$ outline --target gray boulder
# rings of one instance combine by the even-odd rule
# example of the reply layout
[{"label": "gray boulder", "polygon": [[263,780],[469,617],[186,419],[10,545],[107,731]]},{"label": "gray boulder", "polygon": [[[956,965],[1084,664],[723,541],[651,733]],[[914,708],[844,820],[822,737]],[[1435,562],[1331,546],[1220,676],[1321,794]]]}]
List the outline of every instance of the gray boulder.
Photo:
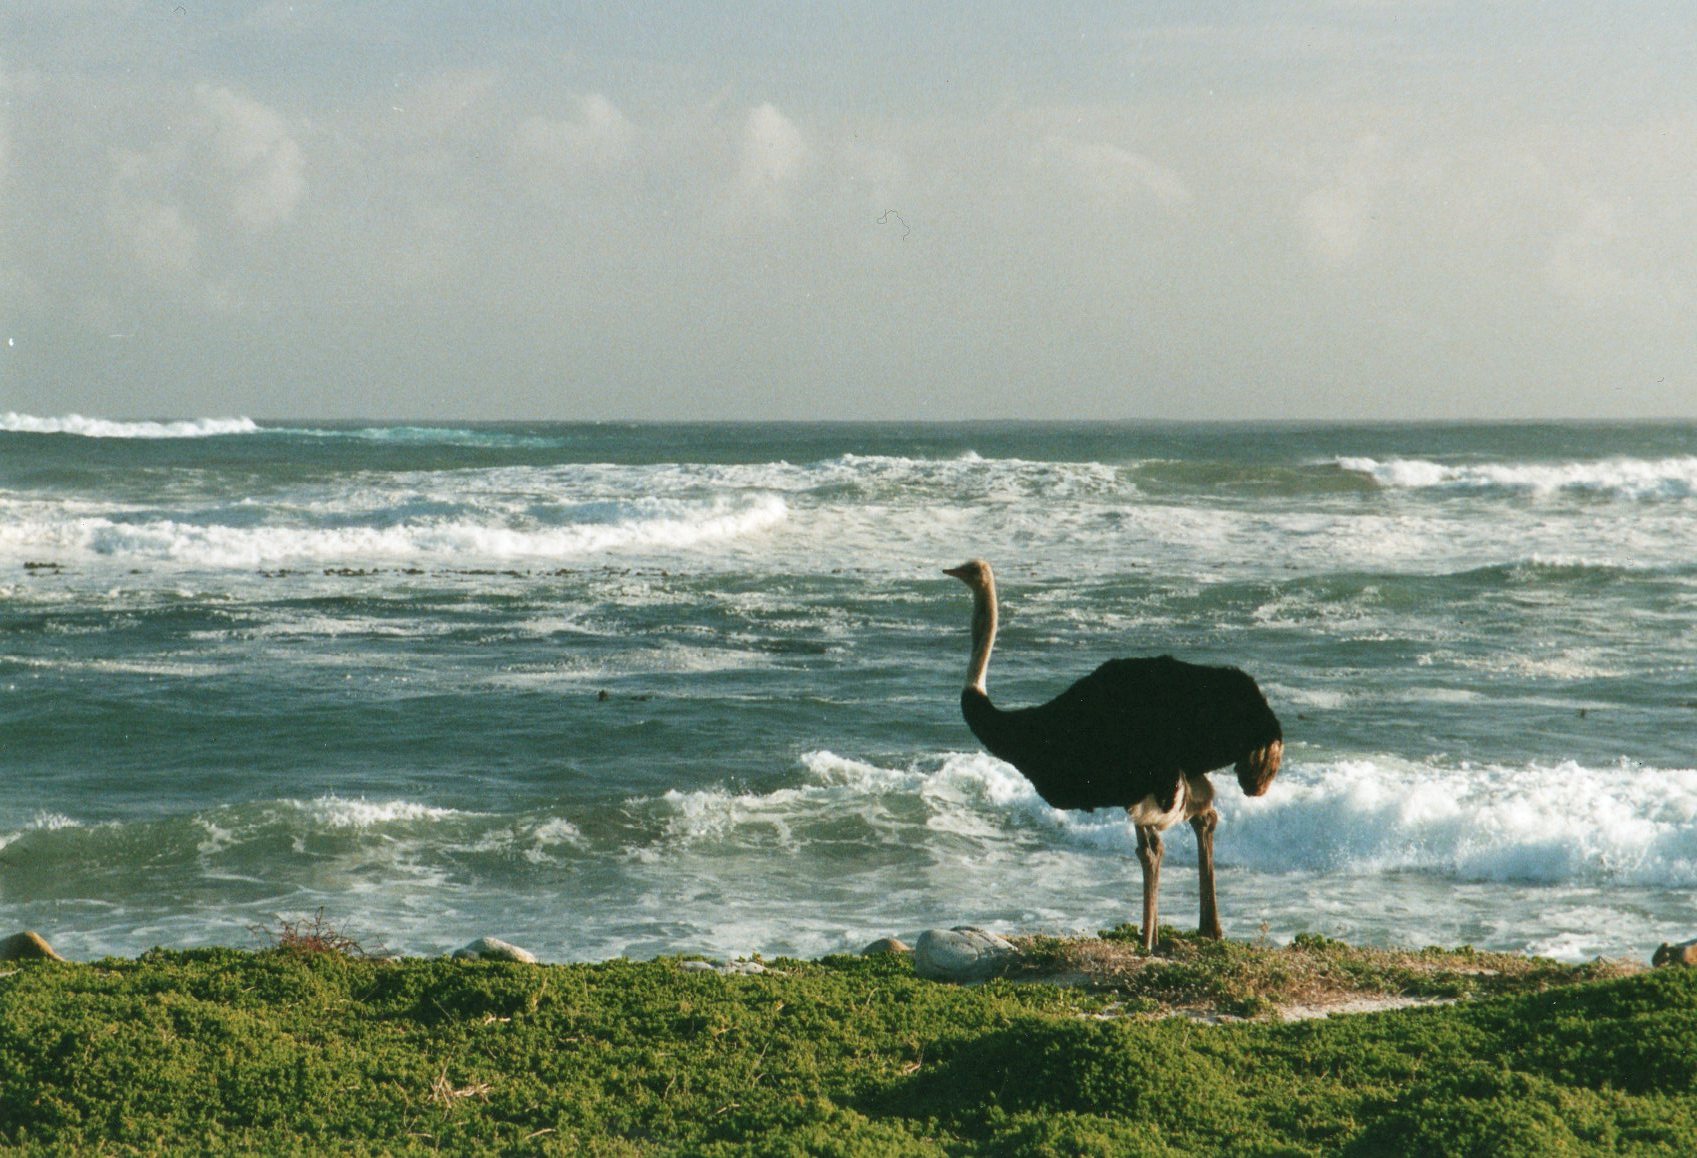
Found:
[{"label": "gray boulder", "polygon": [[1657,967],[1672,965],[1697,966],[1697,939],[1677,944],[1663,943],[1655,952],[1652,958],[1652,964]]},{"label": "gray boulder", "polygon": [[533,964],[537,963],[537,957],[529,951],[499,939],[486,936],[474,941],[452,953],[453,959],[466,960],[499,960]]},{"label": "gray boulder", "polygon": [[33,960],[64,961],[63,957],[55,951],[41,935],[32,931],[24,931],[0,940],[0,961]]},{"label": "gray boulder", "polygon": [[974,927],[956,927],[948,930],[934,929],[920,933],[914,948],[914,964],[916,975],[926,979],[968,983],[986,980],[998,974],[1019,955],[1018,949],[1006,940],[992,933]]},{"label": "gray boulder", "polygon": [[913,952],[912,948],[897,938],[891,937],[884,937],[872,942],[859,951],[861,956],[875,956],[893,954],[907,954]]}]

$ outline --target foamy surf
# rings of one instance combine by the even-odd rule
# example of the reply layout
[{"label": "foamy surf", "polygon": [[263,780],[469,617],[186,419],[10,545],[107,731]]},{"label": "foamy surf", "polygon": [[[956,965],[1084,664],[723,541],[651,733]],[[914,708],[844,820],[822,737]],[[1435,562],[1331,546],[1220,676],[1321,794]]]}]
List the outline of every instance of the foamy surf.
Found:
[{"label": "foamy surf", "polygon": [[189,522],[185,518],[97,515],[68,510],[62,518],[38,507],[14,520],[0,535],[0,551],[26,559],[67,557],[128,563],[152,562],[227,569],[315,565],[335,566],[472,565],[483,563],[567,564],[627,552],[652,553],[685,552],[766,533],[784,524],[790,512],[781,498],[769,495],[688,500],[636,499],[611,512],[589,511],[590,521],[548,526],[533,519],[512,526],[500,510],[460,517],[394,516],[380,510],[322,512],[317,516],[325,525],[253,525],[231,510],[227,522]]},{"label": "foamy surf", "polygon": [[[1267,872],[1421,873],[1455,881],[1587,886],[1615,882],[1647,887],[1688,888],[1697,883],[1697,769],[1650,769],[1624,761],[1613,767],[1588,767],[1572,761],[1523,767],[1435,765],[1380,757],[1287,766],[1265,797],[1242,797],[1227,774],[1216,775],[1222,824],[1217,853],[1221,862]],[[950,754],[931,770],[886,768],[818,751],[802,758],[823,800],[846,788],[850,798],[908,798],[929,828],[993,842],[1021,830],[1056,846],[1132,855],[1136,838],[1122,810],[1070,811],[1049,808],[1014,768],[979,753]],[[779,797],[742,798],[738,810],[765,812],[768,823],[780,824],[809,790],[789,790]],[[1182,832],[1169,842],[1179,862],[1193,863],[1191,844]]]},{"label": "foamy surf", "polygon": [[[639,426],[354,426],[210,437],[221,419],[116,425],[115,436],[88,440],[0,431],[0,690],[8,777],[0,779],[0,920],[49,932],[75,955],[246,940],[248,926],[324,907],[401,952],[437,952],[488,932],[560,960],[676,952],[821,954],[936,925],[974,923],[1013,932],[1087,932],[1136,917],[1135,839],[1123,813],[1050,810],[1016,771],[978,751],[958,714],[971,605],[940,567],[983,555],[1002,573],[1004,628],[991,682],[1006,706],[1041,702],[1109,656],[1170,654],[1251,671],[1284,721],[1292,749],[1267,798],[1248,802],[1220,777],[1221,914],[1231,937],[1317,932],[1380,944],[1444,943],[1639,956],[1697,925],[1690,735],[1697,703],[1689,656],[1697,573],[1690,481],[1697,431],[1674,424],[1627,427]],[[1181,828],[1169,838],[1162,913],[1181,926],[1195,920],[1194,840]]]}]

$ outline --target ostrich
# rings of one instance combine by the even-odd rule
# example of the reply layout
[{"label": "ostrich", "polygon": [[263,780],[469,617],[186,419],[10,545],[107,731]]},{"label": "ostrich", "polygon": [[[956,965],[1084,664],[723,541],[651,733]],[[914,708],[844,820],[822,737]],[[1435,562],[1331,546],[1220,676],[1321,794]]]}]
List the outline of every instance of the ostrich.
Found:
[{"label": "ostrich", "polygon": [[1283,748],[1281,726],[1252,678],[1236,668],[1190,664],[1169,656],[1109,660],[1047,704],[1008,711],[993,706],[986,692],[986,673],[998,622],[994,577],[988,562],[973,560],[944,572],[964,582],[973,591],[972,652],[961,702],[966,723],[989,752],[1017,768],[1050,806],[1063,809],[1125,807],[1136,829],[1138,856],[1143,876],[1142,942],[1146,953],[1156,946],[1158,876],[1163,853],[1161,833],[1181,820],[1189,820],[1197,839],[1200,895],[1200,935],[1218,940],[1222,935],[1214,894],[1213,838],[1219,816],[1212,805],[1214,790],[1205,773],[1233,764],[1244,794],[1263,795],[1280,767]]}]

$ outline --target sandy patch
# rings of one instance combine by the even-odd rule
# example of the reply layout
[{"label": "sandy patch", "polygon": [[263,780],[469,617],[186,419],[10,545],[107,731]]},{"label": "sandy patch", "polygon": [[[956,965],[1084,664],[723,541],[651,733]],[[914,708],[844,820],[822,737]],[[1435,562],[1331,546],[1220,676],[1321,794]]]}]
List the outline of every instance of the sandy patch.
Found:
[{"label": "sandy patch", "polygon": [[1372,1013],[1404,1008],[1453,1004],[1455,999],[1385,995],[1381,996],[1359,996],[1318,1003],[1296,1003],[1282,1004],[1278,1007],[1280,1016],[1286,1021],[1298,1021],[1328,1017],[1337,1014]]}]

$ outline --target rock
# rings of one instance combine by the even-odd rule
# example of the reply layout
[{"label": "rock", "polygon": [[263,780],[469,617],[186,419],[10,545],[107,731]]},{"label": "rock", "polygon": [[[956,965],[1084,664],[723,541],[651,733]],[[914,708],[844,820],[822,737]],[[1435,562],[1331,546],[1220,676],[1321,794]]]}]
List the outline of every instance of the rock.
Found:
[{"label": "rock", "polygon": [[66,960],[52,948],[46,940],[34,931],[24,931],[0,940],[0,961],[33,960],[40,959],[44,960],[61,961]]},{"label": "rock", "polygon": [[1657,967],[1672,965],[1697,966],[1697,939],[1678,944],[1663,943],[1655,952],[1652,958],[1652,964]]},{"label": "rock", "polygon": [[874,956],[892,954],[907,954],[913,952],[912,948],[897,938],[885,937],[874,941],[860,950],[860,956]]},{"label": "rock", "polygon": [[1019,952],[1012,944],[997,935],[973,927],[956,927],[950,930],[932,929],[920,933],[914,949],[915,974],[926,979],[962,982],[973,982],[985,980],[999,973]]},{"label": "rock", "polygon": [[531,964],[537,963],[537,957],[529,951],[496,938],[484,936],[451,953],[454,959],[467,960],[500,960]]},{"label": "rock", "polygon": [[694,972],[711,972],[723,975],[759,975],[767,972],[764,965],[756,961],[741,960],[730,962],[720,963],[698,960],[689,960],[681,963],[680,967],[683,971]]}]

